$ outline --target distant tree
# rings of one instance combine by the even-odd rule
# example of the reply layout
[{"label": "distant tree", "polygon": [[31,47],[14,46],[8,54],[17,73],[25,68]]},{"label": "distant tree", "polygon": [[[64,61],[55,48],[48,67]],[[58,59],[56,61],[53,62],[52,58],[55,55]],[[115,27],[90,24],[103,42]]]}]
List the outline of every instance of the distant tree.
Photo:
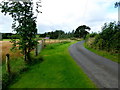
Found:
[{"label": "distant tree", "polygon": [[82,26],[79,26],[76,30],[74,34],[75,37],[80,38],[85,38],[86,36],[86,35],[90,32],[86,31],[87,30],[85,29],[90,30],[90,27],[85,25],[80,25]]},{"label": "distant tree", "polygon": [[40,34],[40,37],[45,37],[49,36],[51,40],[52,39],[60,39],[62,34],[64,34],[64,31],[60,30],[55,30],[57,31],[47,32],[43,33],[45,34]]},{"label": "distant tree", "polygon": [[[115,3],[115,8],[119,7],[118,8],[118,16],[120,16],[120,12],[119,14],[120,8],[120,1]],[[120,20],[118,18],[118,23],[120,26]]]},{"label": "distant tree", "polygon": [[75,37],[74,36],[75,31],[73,30],[72,29],[71,37]]},{"label": "distant tree", "polygon": [[[35,46],[36,46],[37,42],[35,39],[37,33],[36,22],[36,18],[38,18],[34,16],[33,11],[33,4],[32,0],[29,0],[29,2],[24,2],[24,0],[18,0],[18,2],[14,2],[14,0],[12,2],[12,0],[9,2],[2,2],[1,5],[1,12],[5,14],[6,16],[7,12],[13,19],[12,29],[14,29],[14,30],[19,37],[20,38],[19,41],[15,42],[17,41],[13,40],[12,41],[14,48],[17,44],[19,46],[18,49],[22,50],[22,54],[23,52],[25,59],[24,59],[27,63],[27,61],[29,62],[31,61],[30,57],[30,53]],[[39,13],[37,9],[36,7],[37,12]]]},{"label": "distant tree", "polygon": [[50,37],[52,39],[56,39],[60,38],[60,36],[65,32],[61,30],[55,30],[57,31],[52,32],[54,31],[51,32]]},{"label": "distant tree", "polygon": [[5,39],[10,39],[10,37],[14,34],[10,33],[2,33],[2,38]]}]

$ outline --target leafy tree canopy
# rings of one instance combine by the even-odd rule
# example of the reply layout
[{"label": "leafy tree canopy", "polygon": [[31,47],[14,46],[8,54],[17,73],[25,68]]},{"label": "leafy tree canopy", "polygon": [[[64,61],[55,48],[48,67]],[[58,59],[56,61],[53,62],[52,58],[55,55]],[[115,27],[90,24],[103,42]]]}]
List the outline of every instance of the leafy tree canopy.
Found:
[{"label": "leafy tree canopy", "polygon": [[120,1],[118,2],[115,3],[115,8],[120,7]]},{"label": "leafy tree canopy", "polygon": [[36,23],[36,18],[38,18],[34,16],[33,9],[33,4],[32,0],[29,0],[29,2],[25,2],[21,0],[17,2],[12,1],[6,2],[2,2],[0,8],[2,13],[6,14],[4,15],[8,14],[13,18],[13,22],[12,27],[13,31],[15,31],[19,38],[19,41],[15,42],[17,41],[13,40],[12,41],[14,48],[17,44],[19,47],[18,49],[22,50],[22,52],[25,56],[25,61],[30,61],[30,53],[32,49],[36,46],[37,42],[35,39],[36,37],[37,32]]},{"label": "leafy tree canopy", "polygon": [[75,32],[75,37],[82,38],[80,37],[85,38],[86,36],[89,32],[85,30],[90,30],[90,27],[85,25],[82,25],[78,27]]}]

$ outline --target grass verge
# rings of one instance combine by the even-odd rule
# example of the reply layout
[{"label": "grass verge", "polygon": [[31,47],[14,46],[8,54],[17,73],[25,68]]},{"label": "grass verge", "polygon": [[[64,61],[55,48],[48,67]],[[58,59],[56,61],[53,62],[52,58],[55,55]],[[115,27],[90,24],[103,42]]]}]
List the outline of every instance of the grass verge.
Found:
[{"label": "grass verge", "polygon": [[15,58],[11,60],[10,58],[10,68],[11,74],[9,75],[6,71],[6,66],[5,62],[2,62],[2,89],[7,89],[9,86],[10,85],[14,83],[19,79],[22,74],[30,70],[32,68],[30,67],[36,64],[36,63],[40,63],[42,61],[42,57],[41,56],[33,57],[33,54],[31,54],[32,61],[30,61],[32,62],[28,64],[24,62],[24,58],[22,57]]},{"label": "grass verge", "polygon": [[[1,41],[11,41],[11,39],[4,39]],[[15,39],[18,41],[20,39]]]},{"label": "grass verge", "polygon": [[63,43],[50,44],[39,54],[42,55],[43,59],[43,62],[41,63],[39,63],[33,66],[31,66],[31,70],[27,71],[27,72],[22,74],[20,78],[17,79],[17,82],[10,86],[10,88],[96,88],[95,84],[94,84],[82,70],[71,57],[68,51],[68,47],[75,42],[69,42],[71,43],[65,42],[61,42]]},{"label": "grass verge", "polygon": [[106,51],[94,49],[89,47],[89,46],[85,44],[87,43],[84,43],[84,47],[92,52],[96,53],[98,55],[102,56],[115,62],[120,63],[120,62],[119,58],[120,54],[112,54]]}]

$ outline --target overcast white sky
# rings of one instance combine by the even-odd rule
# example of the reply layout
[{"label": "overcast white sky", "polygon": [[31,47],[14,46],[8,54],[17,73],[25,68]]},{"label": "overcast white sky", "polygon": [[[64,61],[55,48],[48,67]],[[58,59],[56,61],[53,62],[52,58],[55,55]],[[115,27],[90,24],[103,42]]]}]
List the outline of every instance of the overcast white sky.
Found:
[{"label": "overcast white sky", "polygon": [[[91,31],[89,32],[96,32],[101,31],[101,27],[103,26],[105,22],[116,21],[118,21],[118,9],[116,8],[114,8],[114,3],[120,0],[42,0],[42,8],[39,9],[44,13],[38,15],[37,23],[38,33],[42,33],[57,30],[62,30],[66,32],[74,30],[79,26],[82,25],[86,25],[91,27]],[[12,18],[9,16],[4,16],[4,14],[0,12],[0,32],[5,33],[12,32],[11,26],[12,24]]]}]

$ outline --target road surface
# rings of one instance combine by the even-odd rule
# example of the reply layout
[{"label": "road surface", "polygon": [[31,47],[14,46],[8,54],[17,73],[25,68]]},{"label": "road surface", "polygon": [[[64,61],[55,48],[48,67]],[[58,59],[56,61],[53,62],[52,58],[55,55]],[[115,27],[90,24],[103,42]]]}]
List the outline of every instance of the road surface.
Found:
[{"label": "road surface", "polygon": [[70,46],[69,49],[69,51],[71,55],[77,63],[79,66],[80,64],[80,66],[88,76],[99,88],[118,88],[118,64],[112,61],[97,55],[91,52],[86,49],[85,49],[83,45],[84,41],[80,41],[82,42],[79,42]]}]

